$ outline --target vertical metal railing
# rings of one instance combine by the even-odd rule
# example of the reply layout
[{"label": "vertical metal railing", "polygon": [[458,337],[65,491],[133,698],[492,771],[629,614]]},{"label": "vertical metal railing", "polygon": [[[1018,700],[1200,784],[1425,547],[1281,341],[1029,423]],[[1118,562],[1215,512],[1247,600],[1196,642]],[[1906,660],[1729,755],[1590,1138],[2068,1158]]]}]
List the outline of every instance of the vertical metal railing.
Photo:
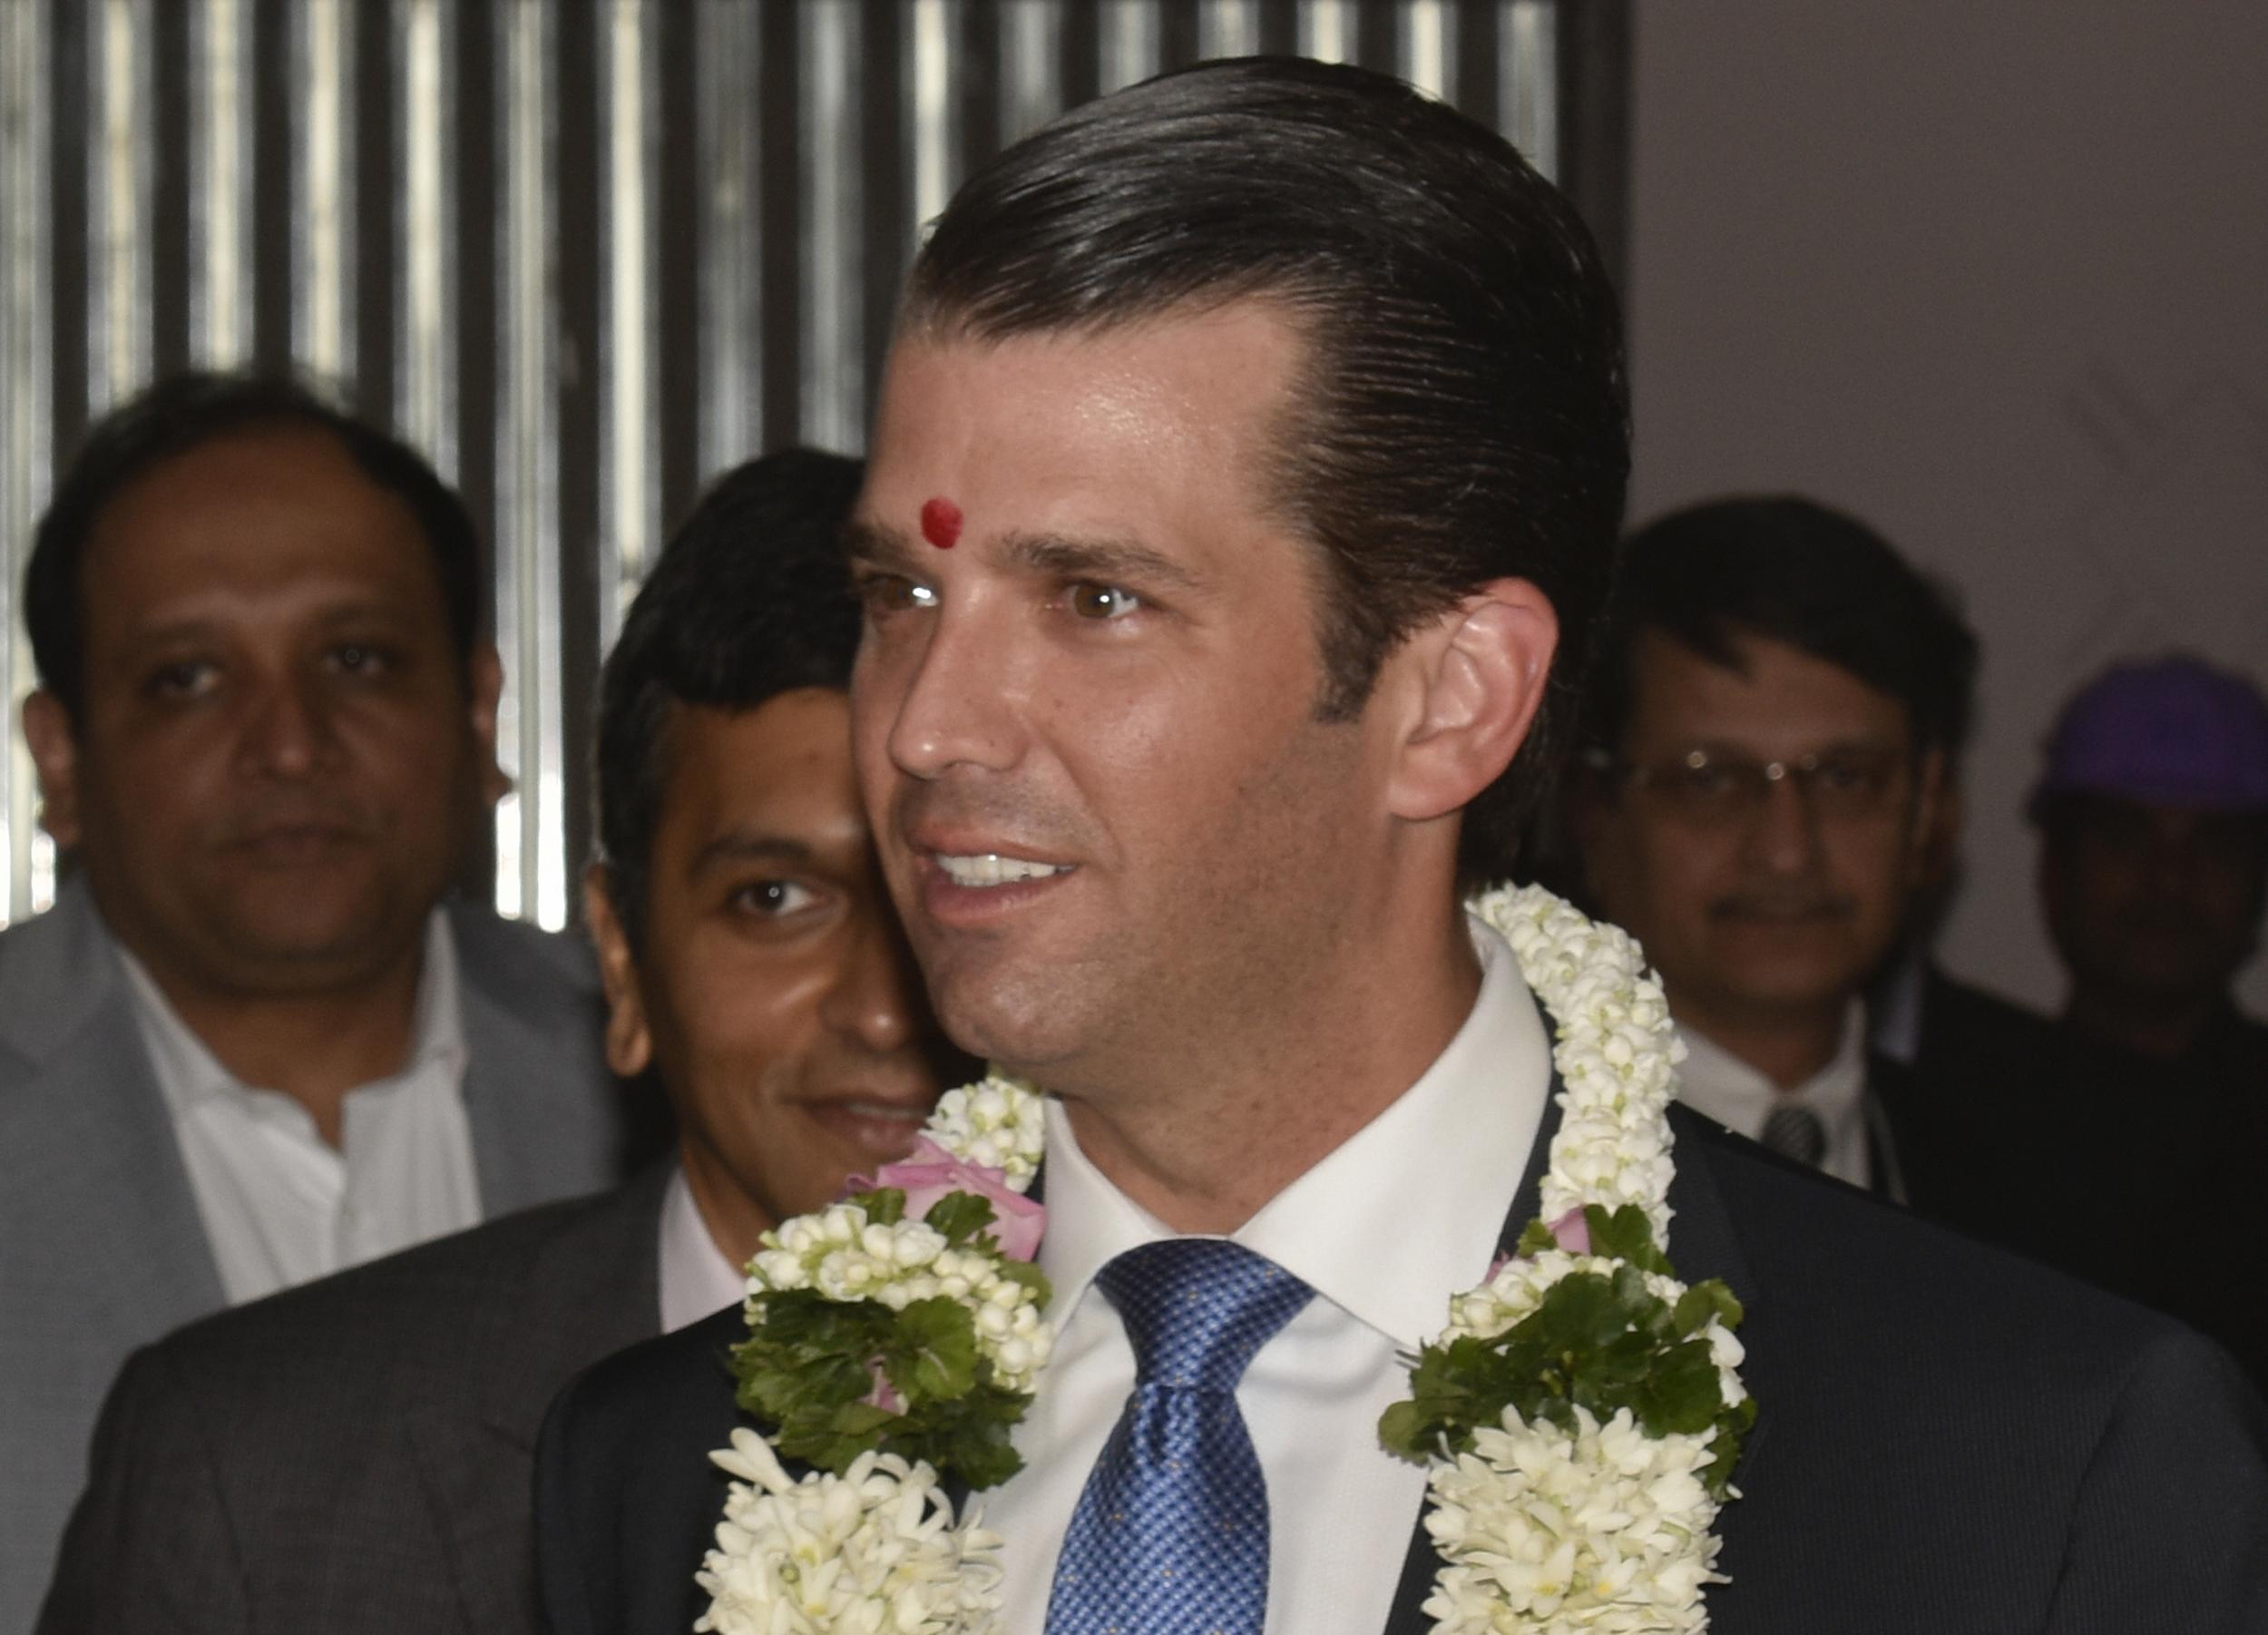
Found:
[{"label": "vertical metal railing", "polygon": [[[0,675],[12,700],[23,696],[32,683],[32,668],[18,607],[21,565],[36,516],[45,504],[54,465],[53,394],[54,355],[50,175],[52,163],[49,30],[42,8],[19,4],[0,5]],[[44,906],[44,894],[34,892],[34,874],[44,875],[44,893],[52,893],[53,852],[36,828],[35,785],[20,733],[10,731],[6,754],[0,758],[0,850],[5,857],[0,912],[16,917]]]},{"label": "vertical metal railing", "polygon": [[345,0],[308,0],[288,12],[290,74],[305,92],[288,104],[292,160],[288,299],[291,353],[317,377],[338,383],[353,377],[357,257],[352,200],[357,165],[354,37]]}]

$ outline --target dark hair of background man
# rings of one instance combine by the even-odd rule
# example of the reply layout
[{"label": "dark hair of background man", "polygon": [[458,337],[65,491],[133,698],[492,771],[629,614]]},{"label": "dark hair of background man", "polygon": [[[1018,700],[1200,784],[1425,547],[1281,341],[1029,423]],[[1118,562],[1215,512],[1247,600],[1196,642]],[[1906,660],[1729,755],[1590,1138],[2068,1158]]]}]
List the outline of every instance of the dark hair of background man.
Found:
[{"label": "dark hair of background man", "polygon": [[1256,298],[1277,303],[1309,342],[1266,483],[1283,521],[1323,550],[1318,632],[1326,675],[1319,714],[1338,720],[1357,715],[1388,652],[1419,623],[1499,576],[1531,581],[1557,609],[1560,644],[1542,709],[1512,769],[1467,809],[1460,864],[1468,882],[1508,871],[1520,817],[1540,797],[1559,759],[1620,523],[1629,456],[1619,312],[1589,232],[1569,203],[1492,132],[1404,85],[1304,59],[1208,65],[1198,83],[1174,73],[1070,113],[1015,146],[961,190],[915,259],[903,315],[905,328],[991,342],[1033,333],[1096,329]]},{"label": "dark hair of background man", "polygon": [[82,567],[85,548],[104,508],[149,471],[169,459],[234,436],[284,428],[308,428],[333,436],[371,482],[402,500],[431,545],[437,577],[460,664],[468,664],[481,622],[481,553],[477,530],[463,501],[415,449],[325,402],[307,387],[289,377],[191,371],[162,378],[94,425],[61,477],[36,532],[24,582],[24,617],[41,684],[60,700],[75,723],[82,718],[88,584]]},{"label": "dark hair of background man", "polygon": [[1944,592],[1907,564],[1882,537],[1855,519],[1806,499],[1783,497],[1709,502],[1673,513],[1633,534],[1625,548],[1610,616],[1600,645],[1586,704],[1585,742],[1611,755],[1619,748],[1634,706],[1633,659],[1638,638],[1650,630],[1669,637],[1715,663],[1737,671],[1743,636],[1773,639],[1843,670],[1907,707],[1916,758],[1936,749],[1956,758],[1968,735],[1979,653],[1976,639]]},{"label": "dark hair of background man", "polygon": [[707,493],[665,549],[640,591],[601,673],[597,738],[598,831],[614,907],[634,948],[641,945],[651,849],[670,774],[670,715],[678,703],[745,711],[798,687],[847,688],[862,620],[852,592],[839,534],[863,480],[859,461],[808,449],[789,449],[738,467]]}]

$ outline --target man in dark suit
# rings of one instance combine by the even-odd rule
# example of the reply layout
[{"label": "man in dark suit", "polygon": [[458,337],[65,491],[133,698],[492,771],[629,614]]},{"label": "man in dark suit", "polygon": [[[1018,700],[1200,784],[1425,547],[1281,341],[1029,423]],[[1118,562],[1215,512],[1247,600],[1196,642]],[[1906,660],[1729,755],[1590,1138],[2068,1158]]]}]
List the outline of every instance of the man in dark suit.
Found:
[{"label": "man in dark suit", "polygon": [[129,1351],[193,1317],[522,1208],[618,1183],[633,1166],[628,1099],[601,1058],[601,995],[586,948],[446,896],[502,786],[493,750],[500,661],[481,632],[480,543],[464,503],[415,451],[282,379],[189,373],[161,381],[96,424],[59,480],[25,567],[23,610],[41,681],[23,708],[48,831],[64,855],[65,881],[52,908],[0,938],[0,1630],[24,1628],[47,1580],[103,1394]]},{"label": "man in dark suit", "polygon": [[534,1627],[527,1513],[531,1451],[544,1406],[566,1376],[605,1353],[738,1301],[741,1265],[765,1226],[831,1198],[847,1175],[902,1154],[955,1062],[938,1047],[875,866],[850,767],[845,693],[857,628],[836,534],[859,482],[854,461],[797,451],[750,463],[719,482],[666,549],[631,611],[605,671],[600,721],[600,825],[607,858],[589,871],[588,904],[611,1003],[608,1055],[626,1077],[652,1069],[679,1120],[679,1156],[612,1192],[531,1211],[204,1321],[142,1351],[129,1363],[103,1414],[93,1468],[40,1628],[45,1631],[511,1630]]},{"label": "man in dark suit", "polygon": [[[2028,811],[2041,836],[2037,880],[2045,920],[2070,983],[2048,1052],[2058,1071],[2038,1105],[2089,1129],[2089,1239],[2061,1263],[2194,1323],[2230,1346],[2268,1387],[2268,1193],[2257,1182],[2268,1161],[2268,1025],[2239,1012],[2234,979],[2257,951],[2268,897],[2268,701],[2250,679],[2181,653],[2116,664],[2081,688],[2059,714]],[[2149,1252],[2131,1226],[2145,1216],[2181,1240],[2214,1243],[2214,1255],[2170,1259]]]},{"label": "man in dark suit", "polygon": [[[2047,919],[2073,979],[2061,1017],[2053,1021],[1918,968],[1906,1030],[1923,1157],[1944,1216],[1964,1229],[2193,1323],[2230,1348],[2261,1384],[2268,1384],[2268,1197],[2252,1180],[2268,1167],[2268,1029],[2236,1012],[2231,984],[2255,947],[2268,881],[2268,705],[2246,679],[2177,655],[2115,666],[2081,690],[2059,716],[2029,811],[2041,831],[2038,882]],[[2209,1256],[2165,1256],[2164,1241],[2214,1244]]]},{"label": "man in dark suit", "polygon": [[1968,1227],[1995,1202],[1959,1142],[1943,1141],[1908,1069],[1872,1048],[1866,987],[1911,920],[1919,891],[1949,860],[1957,755],[1970,711],[1977,642],[1946,597],[1863,523],[1804,498],[1729,497],[1681,509],[1636,532],[1624,547],[1614,612],[1586,694],[1583,760],[1569,802],[1589,895],[1607,916],[1636,935],[1660,974],[1688,1055],[1680,1073],[1680,1099],[1721,1123],[1836,1177]]},{"label": "man in dark suit", "polygon": [[[1264,60],[1204,64],[1074,111],[979,171],[938,220],[912,271],[851,539],[867,617],[852,695],[859,769],[886,873],[942,1019],[960,1043],[1046,1086],[1045,1239],[1053,1352],[1014,1438],[1022,1469],[982,1495],[1006,1630],[1379,1631],[1432,1628],[1426,1473],[1380,1446],[1380,1412],[1411,1391],[1408,1357],[1501,1249],[1583,1155],[1558,1152],[1552,1036],[1505,935],[1459,910],[1460,887],[1503,872],[1520,814],[1540,794],[1609,577],[1628,453],[1616,304],[1573,210],[1494,136],[1410,89],[1349,68]],[[1706,1610],[1722,1630],[2256,1630],[2268,1616],[2268,1473],[2253,1404],[2220,1354],[2181,1329],[1981,1251],[1677,1111],[1669,1251],[1688,1278],[1723,1277],[1748,1304],[1746,1369],[1762,1412],[1740,1466]],[[703,1548],[746,1556],[709,1454],[736,1429],[727,1317],[601,1364],[556,1405],[537,1459],[539,1573],[554,1635],[682,1630],[708,1607]],[[709,1628],[765,1628],[767,1590],[826,1600],[849,1568],[816,1516],[801,1553],[726,1578]],[[1556,1551],[1501,1563],[1501,1603],[1461,1628],[1510,1628],[1515,1591],[1545,1615],[1567,1594]],[[1566,1071],[1596,1084],[1605,1050]]]}]

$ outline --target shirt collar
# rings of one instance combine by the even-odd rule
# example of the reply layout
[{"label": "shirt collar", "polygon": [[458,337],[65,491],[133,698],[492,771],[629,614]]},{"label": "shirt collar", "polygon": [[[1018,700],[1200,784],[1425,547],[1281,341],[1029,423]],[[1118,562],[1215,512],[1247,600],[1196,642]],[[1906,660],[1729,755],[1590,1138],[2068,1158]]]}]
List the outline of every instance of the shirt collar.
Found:
[{"label": "shirt collar", "polygon": [[681,1165],[673,1166],[663,1200],[659,1238],[659,1291],[662,1332],[672,1332],[743,1299],[747,1291],[747,1278],[718,1247],[693,1197]]},{"label": "shirt collar", "polygon": [[1855,998],[1849,1002],[1835,1054],[1815,1075],[1791,1090],[1782,1091],[1765,1074],[1692,1028],[1678,1029],[1688,1053],[1678,1072],[1678,1098],[1731,1129],[1756,1138],[1775,1106],[1801,1104],[1818,1114],[1831,1133],[1862,1118],[1865,1077],[1865,1007]]},{"label": "shirt collar", "polygon": [[[242,1095],[260,1087],[245,1086],[220,1062],[179,1014],[144,965],[121,944],[116,950],[128,981],[141,1030],[152,1053],[155,1075],[171,1113],[178,1119],[207,1101]],[[428,1066],[439,1065],[454,1082],[460,1079],[466,1058],[458,962],[445,911],[435,906],[427,917],[417,990],[414,1003],[411,1049],[399,1072],[387,1078],[406,1078]]]},{"label": "shirt collar", "polygon": [[[1482,964],[1481,989],[1463,1025],[1426,1072],[1379,1116],[1266,1204],[1233,1238],[1306,1281],[1321,1296],[1404,1348],[1414,1349],[1446,1323],[1450,1297],[1480,1283],[1498,1249],[1505,1218],[1543,1112],[1551,1058],[1543,1022],[1506,942],[1480,920],[1467,924]],[[1080,1150],[1060,1102],[1047,1104],[1047,1231],[1038,1260],[1057,1291],[1051,1315],[1060,1325],[1078,1306],[1100,1268],[1121,1252],[1173,1233],[1117,1189]]]}]

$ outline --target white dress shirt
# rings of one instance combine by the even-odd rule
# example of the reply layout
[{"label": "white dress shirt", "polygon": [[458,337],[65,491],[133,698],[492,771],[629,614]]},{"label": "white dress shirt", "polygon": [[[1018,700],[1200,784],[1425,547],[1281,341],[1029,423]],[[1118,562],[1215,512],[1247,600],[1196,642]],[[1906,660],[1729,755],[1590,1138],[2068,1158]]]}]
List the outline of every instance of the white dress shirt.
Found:
[{"label": "white dress shirt", "polygon": [[1759,1140],[1771,1111],[1781,1106],[1804,1106],[1821,1119],[1826,1141],[1820,1169],[1861,1189],[1870,1186],[1870,1119],[1865,1098],[1865,1013],[1862,1002],[1850,1002],[1835,1054],[1821,1071],[1800,1085],[1783,1092],[1765,1074],[1691,1028],[1678,1029],[1688,1052],[1679,1070],[1678,1099],[1736,1132]]},{"label": "white dress shirt", "polygon": [[[1549,1040],[1508,945],[1479,922],[1469,922],[1484,969],[1479,998],[1461,1029],[1425,1074],[1375,1120],[1280,1193],[1233,1237],[1309,1283],[1316,1297],[1255,1356],[1237,1393],[1268,1487],[1271,1520],[1267,1635],[1373,1635],[1383,1626],[1425,1493],[1425,1473],[1382,1450],[1375,1427],[1384,1409],[1408,1394],[1408,1359],[1447,1323],[1450,1297],[1480,1283],[1491,1261],[1547,1100]],[[1042,1631],[1059,1551],[1081,1493],[1134,1385],[1134,1356],[1116,1308],[1090,1287],[1096,1271],[1120,1252],[1173,1233],[1122,1194],[1080,1151],[1061,1105],[1047,1107],[1046,1234],[1038,1260],[1052,1282],[1059,1339],[1030,1415],[1014,1437],[1027,1467],[1003,1487],[978,1496],[985,1525],[1004,1534],[1006,1628],[1019,1635]]]},{"label": "white dress shirt", "polygon": [[325,1142],[308,1110],[287,1094],[239,1082],[179,1015],[141,964],[121,947],[139,1029],[171,1120],[197,1206],[228,1301],[240,1303],[477,1223],[482,1215],[470,1130],[461,1092],[466,1057],[455,951],[444,913],[436,908],[428,918],[407,1060],[398,1073],[350,1091],[343,1101],[340,1146]]},{"label": "white dress shirt", "polygon": [[681,1166],[674,1170],[665,1192],[660,1222],[659,1258],[660,1307],[663,1332],[672,1332],[741,1301],[746,1295],[746,1277],[719,1248],[696,1202]]}]

